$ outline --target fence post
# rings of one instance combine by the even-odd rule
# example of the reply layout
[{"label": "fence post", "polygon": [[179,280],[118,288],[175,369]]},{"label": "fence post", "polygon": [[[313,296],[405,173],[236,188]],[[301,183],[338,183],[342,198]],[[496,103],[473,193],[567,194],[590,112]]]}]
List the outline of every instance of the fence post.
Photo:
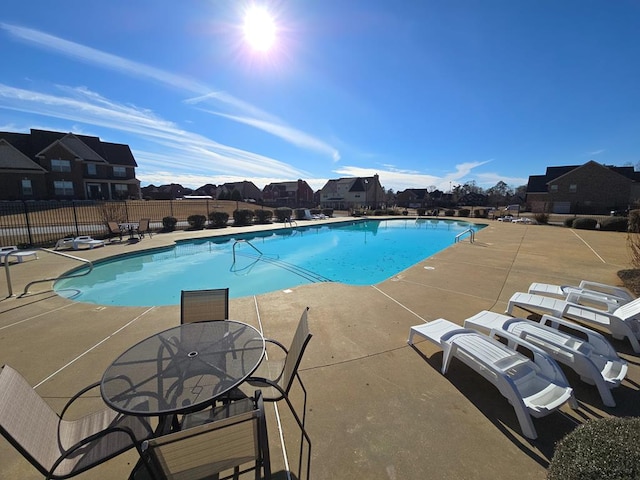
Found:
[{"label": "fence post", "polygon": [[128,204],[127,200],[124,200],[125,207],[126,217],[127,222],[131,222],[130,221],[128,210]]},{"label": "fence post", "polygon": [[76,231],[76,237],[80,235],[79,231],[78,220],[77,215],[76,204],[75,200],[72,200],[73,213],[74,217],[74,223]]},{"label": "fence post", "polygon": [[[26,224],[28,233],[29,241],[29,246],[33,246],[33,240],[28,211],[28,204],[23,199],[23,204],[25,215]],[[5,258],[5,261],[8,261],[8,258]]]}]

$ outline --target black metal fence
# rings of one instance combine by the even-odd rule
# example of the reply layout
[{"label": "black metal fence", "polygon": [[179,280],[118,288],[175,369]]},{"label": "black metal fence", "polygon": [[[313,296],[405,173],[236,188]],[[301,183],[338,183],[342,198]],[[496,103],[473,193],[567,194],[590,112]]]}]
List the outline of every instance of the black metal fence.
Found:
[{"label": "black metal fence", "polygon": [[162,219],[168,216],[178,219],[178,227],[188,226],[187,218],[191,215],[204,215],[208,218],[210,213],[216,211],[232,212],[237,206],[236,202],[202,199],[204,200],[134,200],[105,202],[101,201],[0,201],[0,246],[16,245],[20,247],[35,246],[45,247],[54,245],[60,238],[87,235],[99,238],[108,236],[107,222],[136,222],[143,218],[149,218],[152,231],[162,229]]}]

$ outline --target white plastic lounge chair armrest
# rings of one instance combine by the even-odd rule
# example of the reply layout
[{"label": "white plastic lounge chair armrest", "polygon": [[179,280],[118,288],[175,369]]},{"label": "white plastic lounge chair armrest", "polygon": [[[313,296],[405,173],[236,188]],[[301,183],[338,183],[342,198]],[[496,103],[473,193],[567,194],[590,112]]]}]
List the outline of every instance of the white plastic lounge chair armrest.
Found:
[{"label": "white plastic lounge chair armrest", "polygon": [[540,318],[540,324],[545,325],[550,325],[554,328],[561,325],[571,330],[582,333],[587,336],[587,341],[593,348],[594,353],[595,353],[609,357],[617,358],[618,354],[612,346],[603,335],[589,328],[583,326],[571,321],[545,314]]},{"label": "white plastic lounge chair armrest", "polygon": [[593,286],[600,290],[596,290],[605,294],[609,294],[620,298],[629,301],[633,300],[635,298],[627,290],[623,288],[597,282],[583,280],[580,283],[579,288],[585,288],[591,290]]},{"label": "white plastic lounge chair armrest", "polygon": [[593,301],[599,302],[605,305],[610,309],[611,309],[610,305],[615,307],[612,309],[614,309],[631,301],[627,298],[604,292],[585,288],[573,287],[569,286],[564,288],[565,298],[572,293],[578,293],[583,298]]},{"label": "white plastic lounge chair armrest", "polygon": [[567,316],[571,317],[571,314],[567,315],[568,311],[573,308],[574,309],[581,309],[594,314],[601,315],[605,317],[610,320],[621,320],[617,316],[610,312],[601,309],[586,305],[582,305],[578,303],[572,302],[567,300],[564,307],[562,311],[562,315],[557,316]]},{"label": "white plastic lounge chair armrest", "polygon": [[563,372],[555,360],[545,351],[528,341],[510,332],[503,330],[498,330],[492,329],[489,336],[492,338],[499,336],[504,338],[531,351],[534,357],[533,362],[539,367],[542,374],[555,383],[564,387],[570,386]]},{"label": "white plastic lounge chair armrest", "polygon": [[[525,329],[521,329],[517,336],[523,340],[533,344],[537,342],[541,342],[545,344],[545,348],[554,358],[563,357],[566,363],[573,363],[576,353],[574,349],[566,345],[554,343],[552,344],[547,342],[545,338],[534,331],[529,331]],[[495,332],[502,337],[503,331],[501,330]]]},{"label": "white plastic lounge chair armrest", "polygon": [[[609,313],[613,313],[620,305],[620,303],[597,294],[592,294],[588,291],[571,290],[570,289],[565,301],[579,305],[584,306],[581,302],[585,300],[593,303],[600,304]],[[600,308],[588,305],[590,309],[603,311]]]}]

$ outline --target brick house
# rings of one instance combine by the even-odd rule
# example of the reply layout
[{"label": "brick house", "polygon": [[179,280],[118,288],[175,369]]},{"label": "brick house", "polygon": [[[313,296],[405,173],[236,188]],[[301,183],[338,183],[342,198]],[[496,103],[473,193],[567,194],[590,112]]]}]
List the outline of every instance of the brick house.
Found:
[{"label": "brick house", "polygon": [[371,208],[375,209],[381,207],[385,200],[385,191],[379,181],[379,177],[377,174],[372,177],[363,177],[332,179],[327,182],[320,192],[320,203],[322,208],[332,208],[338,210],[347,210],[353,208]]},{"label": "brick house", "polygon": [[30,200],[115,199],[140,198],[140,183],[135,176],[136,162],[128,145],[103,142],[97,137],[32,129],[29,134],[0,132],[0,200]]},{"label": "brick house", "polygon": [[255,201],[260,202],[262,198],[262,192],[253,182],[244,180],[239,182],[229,182],[219,186],[217,191],[216,198],[223,198],[230,199],[230,198],[234,191],[239,192],[242,200],[247,201]]},{"label": "brick house", "polygon": [[263,188],[262,195],[263,201],[265,205],[275,206],[300,207],[312,207],[315,205],[314,200],[314,193],[312,188],[303,180],[299,179],[296,181],[270,183]]},{"label": "brick house", "polygon": [[424,188],[411,188],[396,192],[396,197],[397,205],[401,207],[412,208],[426,207],[426,206],[430,205],[431,201],[428,190]]},{"label": "brick house", "polygon": [[602,165],[592,160],[582,165],[574,166],[548,167],[545,175],[535,175],[529,177],[526,194],[526,205],[528,210],[532,212],[560,213],[577,214],[606,214],[614,210],[627,210],[630,205],[637,204],[640,200],[640,172],[636,172],[633,167],[619,167]]}]

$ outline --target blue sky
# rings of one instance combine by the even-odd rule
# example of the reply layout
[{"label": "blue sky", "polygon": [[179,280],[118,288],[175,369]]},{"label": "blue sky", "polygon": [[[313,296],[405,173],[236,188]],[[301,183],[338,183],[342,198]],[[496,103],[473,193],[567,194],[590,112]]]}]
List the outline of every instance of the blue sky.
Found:
[{"label": "blue sky", "polygon": [[[640,161],[640,2],[636,0],[427,0],[397,2],[386,0],[285,0],[254,2],[239,0],[112,0],[105,2],[31,0],[3,0],[0,16],[0,131],[25,132],[37,128],[99,136],[104,141],[129,144],[138,163],[137,175],[143,185],[177,183],[193,188],[206,184],[250,179],[260,188],[271,182],[304,179],[317,190],[330,178],[378,175],[384,188],[448,188],[471,181],[486,189],[502,181],[513,187],[526,184],[529,175],[543,174],[547,166],[582,164],[591,159],[607,165],[637,165]],[[269,12],[276,27],[274,45],[264,52],[250,46],[245,37],[244,19],[253,4]]]}]

